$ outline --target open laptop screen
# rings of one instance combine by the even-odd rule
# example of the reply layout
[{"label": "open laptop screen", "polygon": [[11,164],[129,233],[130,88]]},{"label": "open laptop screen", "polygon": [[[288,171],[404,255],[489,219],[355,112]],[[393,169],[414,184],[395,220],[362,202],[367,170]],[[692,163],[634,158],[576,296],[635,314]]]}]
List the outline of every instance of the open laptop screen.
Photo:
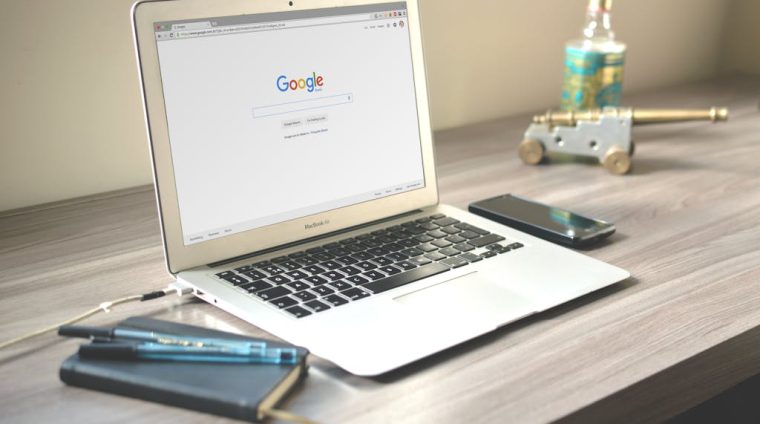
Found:
[{"label": "open laptop screen", "polygon": [[374,5],[213,18],[178,22],[155,22],[155,27],[184,244],[188,245],[232,234],[424,187],[423,166],[405,2]]}]

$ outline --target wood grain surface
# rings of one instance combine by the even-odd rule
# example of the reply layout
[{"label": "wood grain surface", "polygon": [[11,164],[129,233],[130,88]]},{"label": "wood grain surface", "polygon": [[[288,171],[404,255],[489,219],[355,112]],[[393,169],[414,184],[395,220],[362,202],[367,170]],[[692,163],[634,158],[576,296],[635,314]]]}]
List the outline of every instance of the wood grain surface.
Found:
[{"label": "wood grain surface", "polygon": [[[716,125],[700,122],[635,128],[637,147],[632,175],[610,176],[603,168],[584,164],[522,165],[515,151],[530,116],[515,117],[436,133],[440,200],[464,208],[469,202],[507,191],[615,222],[619,231],[606,243],[585,253],[631,271],[631,279],[438,354],[374,380],[352,376],[319,357],[312,358],[310,376],[284,407],[322,422],[391,423],[534,422],[653,421],[673,416],[760,371],[760,78],[736,77],[677,87],[627,98],[627,104],[643,107],[687,107],[730,106],[730,122]],[[106,300],[163,287],[172,280],[165,270],[152,187],[142,187],[0,214],[0,341],[73,316]],[[51,333],[0,352],[0,421],[31,423],[54,422],[98,423],[121,422],[228,422],[222,418],[62,385],[56,373],[60,362],[76,349],[77,341],[60,339]],[[130,304],[88,320],[92,325],[109,325],[132,315],[144,315],[257,336],[269,336],[251,325],[199,301],[174,297],[141,304]]]}]

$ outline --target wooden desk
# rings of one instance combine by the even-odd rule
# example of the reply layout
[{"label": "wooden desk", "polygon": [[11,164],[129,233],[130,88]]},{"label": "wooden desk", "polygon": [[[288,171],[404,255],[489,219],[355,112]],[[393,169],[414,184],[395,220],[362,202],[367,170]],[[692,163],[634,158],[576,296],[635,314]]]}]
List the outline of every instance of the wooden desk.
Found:
[{"label": "wooden desk", "polygon": [[[736,78],[729,81],[696,84],[628,98],[630,104],[655,107],[701,107],[726,104],[732,111],[728,124],[690,123],[639,128],[635,132],[637,147],[632,176],[610,176],[602,168],[578,164],[526,167],[517,160],[516,147],[528,121],[528,115],[437,133],[437,147],[441,201],[463,207],[474,200],[509,191],[613,221],[619,229],[609,242],[587,254],[630,270],[634,278],[441,353],[378,379],[357,378],[318,358],[313,358],[311,376],[285,407],[323,422],[519,422],[611,420],[641,421],[668,418],[760,371],[760,114],[758,108],[759,78]],[[144,187],[0,214],[0,340],[64,319],[106,300],[163,287],[171,280],[164,268],[152,188]],[[15,422],[208,422],[211,416],[135,400],[65,386],[57,379],[57,366],[78,344],[49,334],[0,353],[0,420]],[[111,324],[130,315],[142,314],[260,336],[263,332],[209,305],[188,299],[170,299],[130,305],[91,319],[89,324]]]}]

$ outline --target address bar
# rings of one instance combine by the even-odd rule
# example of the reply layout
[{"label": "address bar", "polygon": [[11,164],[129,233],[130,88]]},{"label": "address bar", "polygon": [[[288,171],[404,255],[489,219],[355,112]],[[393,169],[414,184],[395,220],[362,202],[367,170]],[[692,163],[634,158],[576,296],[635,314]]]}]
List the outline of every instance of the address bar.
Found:
[{"label": "address bar", "polygon": [[340,23],[358,22],[370,19],[373,15],[363,14],[358,15],[351,15],[345,16],[327,17],[317,20],[313,19],[295,20],[239,25],[190,30],[177,31],[176,36],[181,38],[194,37],[199,37],[213,35],[237,33],[263,31],[320,25]]}]

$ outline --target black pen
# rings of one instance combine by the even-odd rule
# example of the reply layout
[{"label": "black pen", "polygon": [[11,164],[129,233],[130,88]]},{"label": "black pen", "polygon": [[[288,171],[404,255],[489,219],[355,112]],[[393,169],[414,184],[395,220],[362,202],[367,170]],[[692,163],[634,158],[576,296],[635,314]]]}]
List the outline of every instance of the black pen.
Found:
[{"label": "black pen", "polygon": [[115,360],[146,360],[184,362],[244,363],[279,364],[295,364],[297,360],[297,351],[293,348],[271,348],[258,352],[245,352],[237,351],[224,347],[207,347],[183,346],[152,343],[95,343],[80,346],[79,355],[84,358]]}]

